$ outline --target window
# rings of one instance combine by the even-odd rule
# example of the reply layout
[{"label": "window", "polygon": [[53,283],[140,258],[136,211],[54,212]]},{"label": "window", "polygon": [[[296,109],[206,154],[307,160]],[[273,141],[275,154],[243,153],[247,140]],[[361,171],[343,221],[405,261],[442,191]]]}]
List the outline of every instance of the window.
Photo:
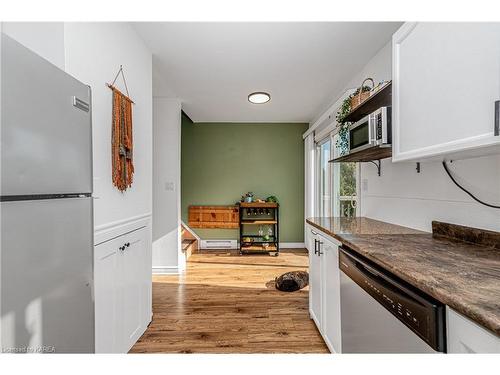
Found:
[{"label": "window", "polygon": [[350,162],[338,163],[329,163],[335,152],[335,137],[331,136],[316,144],[316,155],[315,159],[316,167],[316,184],[315,215],[322,217],[355,217],[359,215],[358,208],[359,200],[358,195],[359,163]]},{"label": "window", "polygon": [[344,163],[336,163],[334,169],[334,212],[334,216],[345,217],[354,217],[358,215],[357,209],[358,205],[358,163],[346,162]]},{"label": "window", "polygon": [[331,158],[331,141],[329,137],[328,139],[317,146],[318,176],[318,211],[319,216],[324,217],[332,216],[332,203],[331,199],[332,193],[332,186],[331,163],[328,162]]}]

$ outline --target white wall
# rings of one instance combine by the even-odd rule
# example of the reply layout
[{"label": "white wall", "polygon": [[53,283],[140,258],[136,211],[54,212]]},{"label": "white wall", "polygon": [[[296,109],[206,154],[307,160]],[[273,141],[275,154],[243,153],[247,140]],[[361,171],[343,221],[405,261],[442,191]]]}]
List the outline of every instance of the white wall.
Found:
[{"label": "white wall", "polygon": [[183,269],[185,264],[181,250],[180,227],[180,168],[181,114],[181,103],[178,99],[155,97],[153,101],[153,195],[153,271],[158,272],[175,272]]},{"label": "white wall", "polygon": [[[416,173],[416,163],[392,163],[391,159],[382,160],[382,177],[377,175],[375,166],[369,163],[361,163],[361,215],[426,231],[431,231],[431,221],[436,220],[500,231],[500,210],[482,206],[456,187],[446,174],[440,162],[421,163],[421,174]],[[460,182],[485,201],[500,205],[500,155],[453,162],[450,169]],[[392,47],[389,41],[367,64],[357,75],[352,78],[346,89],[359,86],[364,78],[371,77],[377,82],[391,79],[392,60],[391,62]]]},{"label": "white wall", "polygon": [[[184,262],[178,229],[180,218],[180,137],[181,105],[179,99],[168,99],[163,96],[174,96],[165,80],[156,73],[155,95],[162,96],[155,100],[155,142],[153,146],[153,100],[152,55],[129,23],[2,23],[2,30],[86,84],[92,87],[93,156],[94,190],[95,201],[94,210],[94,224],[99,237],[120,235],[123,231],[133,229],[136,222],[141,224],[154,212],[154,262],[155,266],[168,267],[182,270]],[[120,65],[123,65],[131,97],[136,103],[133,107],[135,183],[124,193],[120,193],[111,183],[111,91],[105,84],[113,79]],[[155,183],[153,183],[153,148],[155,153]],[[116,85],[125,93],[122,81],[118,80]],[[155,197],[155,208],[153,211],[153,189]]]},{"label": "white wall", "polygon": [[[38,23],[27,22],[9,23],[3,22],[2,31],[50,61],[92,88],[93,163],[94,185],[94,224],[96,229],[109,228],[132,219],[151,215],[152,209],[152,54],[131,26],[127,23],[64,23],[60,22]],[[131,97],[136,103],[133,108],[134,144],[134,163],[135,169],[133,186],[124,193],[120,193],[112,184],[111,173],[111,91],[105,84],[114,78],[120,64],[123,65]],[[125,93],[124,85],[120,79],[116,85]]]},{"label": "white wall", "polygon": [[64,69],[64,22],[2,22],[2,29],[3,32],[60,68]]},{"label": "white wall", "polygon": [[[427,231],[431,231],[431,221],[436,220],[493,230],[500,231],[500,210],[486,207],[474,201],[457,187],[453,183],[446,174],[440,162],[421,163],[421,174],[416,173],[416,163],[393,163],[388,159],[382,162],[382,176],[378,177],[374,165],[363,164],[361,172],[362,179],[361,206],[362,215],[389,222]],[[500,204],[500,155],[455,161],[449,166],[451,171],[458,181],[483,200],[496,204]]]},{"label": "white wall", "polygon": [[[64,23],[65,45],[65,63],[67,72],[92,87],[93,154],[94,194],[95,198],[94,213],[95,226],[97,229],[137,217],[151,214],[152,208],[152,55],[141,39],[128,23]],[[132,187],[121,193],[112,185],[111,156],[112,91],[104,84],[112,81],[121,64],[123,67],[130,95],[134,102],[133,109],[134,163],[135,172]],[[125,88],[122,81],[118,79],[116,86],[125,93]]]}]

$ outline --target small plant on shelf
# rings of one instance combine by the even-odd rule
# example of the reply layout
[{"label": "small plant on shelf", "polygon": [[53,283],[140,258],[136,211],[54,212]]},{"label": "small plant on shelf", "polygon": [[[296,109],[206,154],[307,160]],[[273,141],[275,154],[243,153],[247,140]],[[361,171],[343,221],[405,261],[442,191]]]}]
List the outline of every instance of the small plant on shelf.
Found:
[{"label": "small plant on shelf", "polygon": [[350,122],[346,121],[347,117],[351,111],[351,107],[352,99],[360,93],[360,91],[367,92],[372,89],[368,86],[362,86],[344,100],[336,115],[336,119],[339,125],[338,138],[336,141],[336,146],[340,152],[340,157],[346,154],[348,150],[349,146],[349,141],[348,139]]}]

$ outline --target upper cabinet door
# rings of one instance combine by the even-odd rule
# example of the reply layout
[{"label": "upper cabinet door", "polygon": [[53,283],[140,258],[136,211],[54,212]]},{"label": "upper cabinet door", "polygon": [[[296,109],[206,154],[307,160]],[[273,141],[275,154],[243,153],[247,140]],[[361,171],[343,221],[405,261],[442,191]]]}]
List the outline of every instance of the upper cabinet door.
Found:
[{"label": "upper cabinet door", "polygon": [[405,23],[393,36],[393,161],[421,160],[428,159],[463,158],[500,152],[500,136],[494,136],[494,117],[495,101],[500,100],[500,23]]}]

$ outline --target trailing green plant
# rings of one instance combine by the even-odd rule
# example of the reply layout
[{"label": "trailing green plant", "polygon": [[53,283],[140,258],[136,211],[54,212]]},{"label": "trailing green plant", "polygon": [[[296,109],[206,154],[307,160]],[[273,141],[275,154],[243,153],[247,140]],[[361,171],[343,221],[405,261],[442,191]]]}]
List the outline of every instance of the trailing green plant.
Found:
[{"label": "trailing green plant", "polygon": [[353,93],[346,98],[342,103],[336,116],[337,121],[339,124],[338,138],[336,141],[336,147],[341,150],[341,154],[347,151],[348,147],[348,136],[349,126],[352,122],[347,122],[346,119],[349,114],[351,110],[351,99],[355,96],[359,94],[361,89],[363,93],[371,90],[370,86],[364,86],[359,88]]}]

